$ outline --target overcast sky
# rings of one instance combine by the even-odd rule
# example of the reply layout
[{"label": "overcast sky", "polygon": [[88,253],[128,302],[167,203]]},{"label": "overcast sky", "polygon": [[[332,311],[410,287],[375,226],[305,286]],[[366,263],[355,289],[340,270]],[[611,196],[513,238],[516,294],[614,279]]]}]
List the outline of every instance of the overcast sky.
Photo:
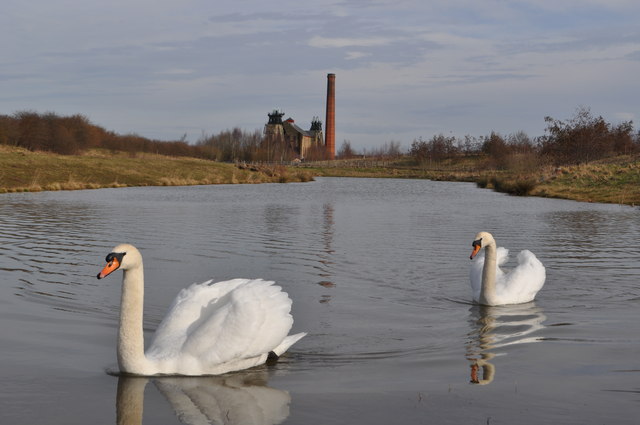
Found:
[{"label": "overcast sky", "polygon": [[178,140],[184,133],[192,143],[202,136],[237,127],[247,131],[262,130],[272,109],[280,109],[306,129],[315,115],[325,120],[326,74],[336,73],[336,146],[348,139],[354,148],[373,148],[394,140],[407,149],[415,138],[430,139],[434,134],[483,136],[494,130],[506,135],[522,130],[532,137],[544,134],[546,116],[568,120],[581,105],[614,124],[632,119],[637,130],[640,110],[640,0],[439,0],[260,1],[256,0],[3,0],[0,17],[0,115],[26,110],[85,115],[93,123],[122,134],[133,133],[160,140]]}]

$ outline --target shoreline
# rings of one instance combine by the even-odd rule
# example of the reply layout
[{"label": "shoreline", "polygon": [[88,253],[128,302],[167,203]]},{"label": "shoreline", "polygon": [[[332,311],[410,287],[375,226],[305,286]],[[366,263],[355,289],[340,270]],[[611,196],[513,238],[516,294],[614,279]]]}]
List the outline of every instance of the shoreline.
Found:
[{"label": "shoreline", "polygon": [[421,168],[414,166],[375,166],[367,168],[355,168],[335,166],[309,167],[314,176],[346,177],[413,178],[439,181],[466,182],[474,183],[480,188],[485,188],[516,196],[530,196],[588,202],[627,205],[633,207],[640,205],[640,157],[622,156],[578,165],[559,167],[547,166],[528,171],[519,171],[497,170],[478,166],[479,162],[472,166],[467,162],[461,164],[444,163],[438,168]]},{"label": "shoreline", "polygon": [[177,186],[219,184],[246,184],[300,182],[313,180],[313,176],[305,170],[290,170],[283,166],[239,167],[235,165],[194,158],[170,157],[161,155],[138,153],[134,155],[95,150],[79,156],[67,156],[42,152],[32,152],[19,148],[0,147],[0,193],[31,192],[150,186]]},{"label": "shoreline", "polygon": [[151,186],[180,186],[222,184],[245,184],[307,182],[319,177],[408,178],[475,183],[480,187],[516,195],[555,198],[586,202],[608,203],[635,206],[640,205],[640,158],[620,157],[579,165],[564,167],[548,167],[520,173],[488,169],[481,166],[481,162],[459,164],[440,164],[438,169],[409,165],[404,161],[370,161],[371,166],[350,166],[348,161],[290,166],[278,165],[239,165],[186,157],[172,157],[144,153],[128,154],[103,150],[92,150],[83,155],[67,156],[44,152],[32,152],[25,149],[0,145],[0,194],[7,193]]}]

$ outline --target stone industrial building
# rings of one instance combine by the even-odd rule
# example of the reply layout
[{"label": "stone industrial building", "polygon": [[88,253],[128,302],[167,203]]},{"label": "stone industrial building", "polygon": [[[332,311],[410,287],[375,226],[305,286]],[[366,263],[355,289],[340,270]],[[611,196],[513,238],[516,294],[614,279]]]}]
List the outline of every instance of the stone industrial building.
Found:
[{"label": "stone industrial building", "polygon": [[283,121],[284,112],[275,110],[268,114],[269,120],[265,127],[264,133],[268,140],[282,140],[300,159],[304,159],[314,147],[324,146],[324,140],[321,121],[315,116],[311,122],[311,126],[309,130],[305,130],[298,126],[291,117]]},{"label": "stone industrial building", "polygon": [[305,130],[298,126],[291,117],[283,121],[284,112],[276,110],[268,114],[269,120],[265,126],[264,133],[267,140],[275,140],[284,142],[296,154],[299,159],[305,159],[310,151],[317,150],[322,147],[324,151],[324,156],[328,159],[335,159],[335,74],[327,74],[326,122],[326,140],[322,130],[322,122],[316,117],[312,118],[310,129]]}]

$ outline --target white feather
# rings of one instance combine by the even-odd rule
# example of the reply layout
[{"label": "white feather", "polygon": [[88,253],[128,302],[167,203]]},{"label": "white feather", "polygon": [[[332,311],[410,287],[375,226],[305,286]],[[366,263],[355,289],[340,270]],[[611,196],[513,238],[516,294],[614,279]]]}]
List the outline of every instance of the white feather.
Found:
[{"label": "white feather", "polygon": [[[496,252],[495,301],[494,305],[526,303],[532,301],[545,283],[546,275],[545,267],[530,250],[522,250],[517,257],[518,266],[507,272],[500,268],[508,262],[508,249],[501,247],[497,247]],[[485,264],[485,248],[472,260],[470,271],[470,282],[473,300],[479,303],[482,287],[482,277]],[[494,243],[493,239],[490,234],[483,232],[484,240],[489,240]]]},{"label": "white feather", "polygon": [[190,375],[215,375],[255,366],[265,362],[270,352],[280,355],[306,334],[288,335],[294,320],[290,313],[292,302],[286,293],[273,282],[260,279],[237,279],[214,283],[210,280],[199,284],[193,284],[179,292],[156,331],[152,341],[147,350],[143,353],[142,318],[143,299],[142,257],[134,246],[124,244],[114,248],[114,253],[125,252],[120,268],[124,270],[120,329],[118,345],[118,357],[121,371],[141,375],[169,374]]}]

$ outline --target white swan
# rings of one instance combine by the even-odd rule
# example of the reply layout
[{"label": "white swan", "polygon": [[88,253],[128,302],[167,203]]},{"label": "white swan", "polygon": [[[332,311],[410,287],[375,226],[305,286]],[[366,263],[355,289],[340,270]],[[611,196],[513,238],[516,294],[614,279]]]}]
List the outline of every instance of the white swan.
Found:
[{"label": "white swan", "polygon": [[142,255],[133,245],[123,244],[115,247],[106,258],[107,264],[97,277],[101,279],[118,269],[123,269],[123,275],[117,355],[120,372],[139,375],[215,375],[248,368],[265,363],[268,357],[279,356],[307,333],[286,336],[294,323],[290,313],[292,301],[273,281],[238,279],[215,283],[209,281],[189,286],[179,293],[156,331],[152,342],[145,354],[143,330],[143,302],[144,284]]},{"label": "white swan", "polygon": [[532,252],[525,250],[521,251],[518,256],[518,266],[506,274],[498,267],[508,260],[508,250],[502,247],[498,248],[492,235],[487,232],[481,232],[476,235],[473,244],[473,251],[470,258],[473,260],[481,249],[484,248],[484,262],[481,253],[472,264],[470,271],[470,280],[474,301],[480,304],[492,306],[498,305],[526,303],[532,301],[544,284],[546,276],[545,268]]}]

